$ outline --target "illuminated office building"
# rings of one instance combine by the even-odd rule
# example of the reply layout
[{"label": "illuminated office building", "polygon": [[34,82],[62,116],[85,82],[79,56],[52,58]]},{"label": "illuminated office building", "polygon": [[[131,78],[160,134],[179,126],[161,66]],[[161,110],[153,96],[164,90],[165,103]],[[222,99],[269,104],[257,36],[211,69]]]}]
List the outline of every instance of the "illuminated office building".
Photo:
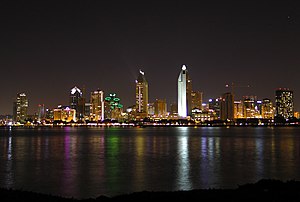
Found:
[{"label": "illuminated office building", "polygon": [[191,94],[191,109],[202,109],[202,99],[203,93],[198,91],[192,91]]},{"label": "illuminated office building", "polygon": [[165,118],[167,115],[167,106],[166,99],[156,99],[154,104],[155,114],[156,117]]},{"label": "illuminated office building", "polygon": [[257,112],[258,108],[257,110],[256,103],[257,99],[256,96],[244,96],[243,104],[244,106],[244,118],[256,118]]},{"label": "illuminated office building", "polygon": [[244,118],[244,110],[243,103],[240,99],[239,101],[234,101],[234,118],[237,119]]},{"label": "illuminated office building", "polygon": [[67,107],[59,106],[59,107],[53,110],[54,121],[73,122],[76,122],[76,110],[69,107]]},{"label": "illuminated office building", "polygon": [[144,72],[140,70],[139,73],[139,75],[136,81],[136,108],[137,116],[140,118],[144,118],[148,116],[148,83],[145,77],[145,73]]},{"label": "illuminated office building", "polygon": [[209,99],[208,109],[209,108],[211,110],[213,110],[218,118],[219,119],[221,119],[221,104],[222,98],[217,98],[215,99]]},{"label": "illuminated office building", "polygon": [[276,113],[275,117],[278,119],[283,119],[287,120],[293,118],[294,114],[294,110],[293,95],[293,91],[292,91],[288,89],[279,89],[275,91],[276,97]]},{"label": "illuminated office building", "polygon": [[109,95],[105,97],[105,102],[104,109],[105,107],[104,115],[105,119],[116,120],[120,120],[122,115],[123,110],[123,106],[120,102],[121,100],[116,95],[116,93],[110,93]]},{"label": "illuminated office building", "polygon": [[189,77],[187,69],[185,65],[184,64],[178,78],[178,116],[182,118],[186,118],[189,115],[191,115],[192,109],[192,96],[191,98],[192,90],[192,82],[190,78]]},{"label": "illuminated office building", "polygon": [[90,100],[91,106],[90,113],[90,117],[91,121],[103,121],[104,119],[104,93],[98,89],[98,90],[91,92]]},{"label": "illuminated office building", "polygon": [[271,100],[266,98],[267,99],[263,99],[262,103],[261,114],[263,119],[274,119],[274,109],[273,104]]},{"label": "illuminated office building", "polygon": [[24,123],[27,117],[28,105],[28,101],[27,97],[25,93],[18,93],[17,96],[16,100],[13,104],[13,120],[16,122]]},{"label": "illuminated office building", "polygon": [[85,99],[84,98],[83,93],[79,88],[75,86],[75,87],[71,89],[70,94],[70,108],[76,110],[76,115],[77,119],[82,119],[84,116]]}]

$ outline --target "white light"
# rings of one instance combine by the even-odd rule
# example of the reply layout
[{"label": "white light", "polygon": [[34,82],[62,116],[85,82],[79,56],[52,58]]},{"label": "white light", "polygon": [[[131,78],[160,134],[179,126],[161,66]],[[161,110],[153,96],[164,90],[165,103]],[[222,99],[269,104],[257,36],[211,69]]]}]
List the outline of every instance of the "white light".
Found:
[{"label": "white light", "polygon": [[139,70],[140,74],[144,75],[144,72],[141,70]]},{"label": "white light", "polygon": [[80,94],[82,94],[81,90],[75,86],[75,87],[71,89],[71,94],[75,94],[77,90]]},{"label": "white light", "polygon": [[182,70],[186,70],[187,69],[185,65],[183,65],[182,68]]}]

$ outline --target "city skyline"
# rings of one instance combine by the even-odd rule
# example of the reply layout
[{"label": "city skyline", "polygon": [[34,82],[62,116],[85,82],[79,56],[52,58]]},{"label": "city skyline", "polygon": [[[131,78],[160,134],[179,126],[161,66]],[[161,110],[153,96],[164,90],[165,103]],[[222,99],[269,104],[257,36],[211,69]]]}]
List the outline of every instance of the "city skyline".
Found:
[{"label": "city skyline", "polygon": [[98,88],[107,93],[115,92],[122,100],[125,107],[135,104],[135,82],[139,68],[146,72],[149,85],[149,102],[158,99],[166,99],[169,104],[177,101],[177,87],[178,69],[183,64],[187,65],[193,81],[193,88],[203,92],[203,101],[218,97],[227,91],[226,84],[234,83],[238,86],[250,85],[250,88],[235,88],[235,96],[254,95],[261,99],[268,98],[275,102],[275,90],[279,88],[288,88],[294,91],[295,110],[299,111],[300,100],[298,79],[300,62],[298,56],[300,44],[299,5],[291,1],[250,3],[202,3],[200,7],[196,2],[182,2],[172,1],[144,3],[91,3],[61,2],[57,4],[38,3],[29,1],[18,4],[9,2],[1,2],[2,24],[0,65],[4,75],[0,82],[3,92],[0,101],[0,114],[12,114],[12,103],[17,93],[26,92],[29,100],[29,114],[34,113],[40,103],[52,109],[60,104],[68,105],[68,90],[75,86],[86,86],[86,91],[90,92]]},{"label": "city skyline", "polygon": [[[234,87],[233,83],[227,86],[223,94],[213,98],[210,98],[206,100],[202,100],[202,92],[196,91],[192,88],[192,81],[187,69],[186,65],[182,65],[180,73],[178,79],[177,84],[177,88],[178,109],[179,117],[185,118],[189,115],[188,110],[192,111],[193,107],[189,107],[188,102],[193,106],[192,102],[199,102],[201,100],[201,103],[205,104],[209,104],[212,99],[224,98],[225,94],[232,94],[231,96],[234,102],[231,103],[242,101],[244,99],[248,99],[248,97],[253,97],[256,101],[260,100],[261,102],[266,99],[272,102],[276,103],[278,98],[277,91],[284,91],[293,92],[293,90],[288,88],[277,88],[274,92],[274,97],[266,97],[257,99],[257,95],[245,95],[237,97],[235,96]],[[30,107],[33,109],[33,113],[27,113],[32,115],[39,112],[41,105],[50,109],[54,109],[61,106],[66,106],[76,110],[77,114],[76,113],[77,118],[82,117],[83,111],[84,111],[85,103],[93,103],[92,95],[95,93],[101,92],[101,103],[104,104],[104,96],[109,96],[113,92],[106,92],[99,89],[95,91],[87,92],[90,93],[91,97],[86,97],[86,89],[83,85],[83,92],[78,86],[74,86],[70,89],[69,98],[69,102],[60,103],[52,108],[47,106],[46,107],[44,103],[40,103],[36,106]],[[124,110],[129,107],[136,106],[136,110],[140,113],[145,113],[141,117],[146,117],[148,113],[149,104],[154,104],[155,101],[159,99],[165,99],[167,104],[171,104],[176,102],[169,101],[164,98],[155,98],[152,100],[148,101],[148,82],[146,81],[145,74],[146,73],[139,69],[139,75],[135,81],[136,85],[135,103],[132,103],[124,108]],[[18,100],[19,95],[23,95],[27,97],[26,112],[30,106],[28,99],[27,92],[19,92],[16,99],[12,103],[13,106],[12,110],[12,114],[7,113],[6,115],[14,115],[15,104]],[[199,99],[199,101],[195,100],[190,96],[196,93],[201,93],[201,96],[198,95],[197,99]],[[295,102],[293,100],[293,108],[295,112],[297,111]],[[146,105],[142,104],[144,94],[146,99]],[[101,120],[103,120],[104,115],[104,111],[100,109],[102,116]],[[182,86],[182,79],[186,80],[185,85]],[[182,99],[186,101],[183,103],[179,103]],[[100,108],[104,110],[104,105]],[[187,97],[190,97],[190,101],[189,102]],[[185,88],[184,92],[180,92]],[[186,93],[186,96],[182,95]],[[231,114],[230,117],[234,117]]]}]

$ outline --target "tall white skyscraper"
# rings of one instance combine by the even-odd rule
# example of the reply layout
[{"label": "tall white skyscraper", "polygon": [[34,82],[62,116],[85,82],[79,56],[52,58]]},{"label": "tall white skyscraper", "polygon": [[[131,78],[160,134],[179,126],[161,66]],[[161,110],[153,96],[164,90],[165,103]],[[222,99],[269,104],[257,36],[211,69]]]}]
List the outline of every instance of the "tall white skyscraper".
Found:
[{"label": "tall white skyscraper", "polygon": [[187,73],[187,69],[185,65],[184,64],[178,78],[178,116],[183,118],[187,117],[187,77],[188,79]]}]

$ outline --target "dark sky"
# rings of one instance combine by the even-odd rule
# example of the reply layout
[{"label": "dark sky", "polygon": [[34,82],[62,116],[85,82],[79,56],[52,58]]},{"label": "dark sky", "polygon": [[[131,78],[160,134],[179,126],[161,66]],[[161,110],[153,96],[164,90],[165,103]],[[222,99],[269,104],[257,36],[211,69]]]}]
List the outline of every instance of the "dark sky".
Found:
[{"label": "dark sky", "polygon": [[177,80],[182,64],[186,64],[193,82],[193,88],[204,92],[204,102],[227,91],[224,84],[234,82],[238,85],[251,85],[251,88],[236,88],[236,96],[249,95],[257,95],[260,99],[268,97],[274,100],[275,88],[286,87],[294,91],[296,109],[300,110],[300,87],[298,78],[300,74],[300,7],[298,1],[240,1],[219,3],[215,1],[126,1],[122,3],[115,1],[22,1],[14,2],[7,0],[0,3],[0,53],[1,79],[0,114],[12,114],[12,103],[18,92],[26,92],[30,102],[30,114],[35,111],[39,103],[43,103],[49,108],[55,107],[59,104],[68,104],[69,91],[74,85],[81,87],[85,85],[88,92],[99,88],[106,93],[113,92],[117,93],[125,107],[134,104],[135,82],[139,69],[143,70],[148,81],[150,102],[157,98],[166,98],[168,103],[177,101]]}]

